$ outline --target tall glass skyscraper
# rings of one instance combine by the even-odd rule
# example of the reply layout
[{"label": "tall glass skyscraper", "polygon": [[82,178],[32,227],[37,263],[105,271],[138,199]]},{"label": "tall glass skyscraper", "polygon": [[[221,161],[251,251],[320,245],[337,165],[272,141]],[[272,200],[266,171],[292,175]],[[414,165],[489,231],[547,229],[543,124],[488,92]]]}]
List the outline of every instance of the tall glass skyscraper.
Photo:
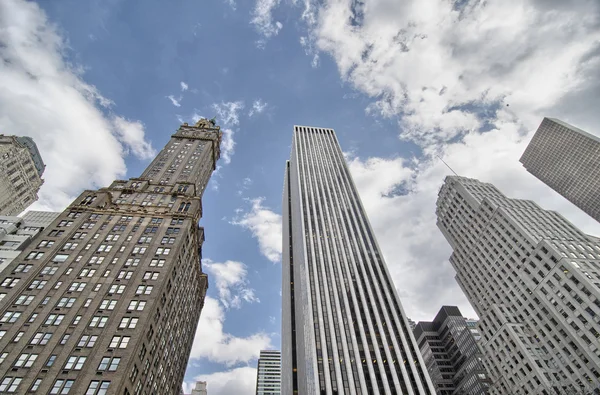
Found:
[{"label": "tall glass skyscraper", "polygon": [[436,394],[434,390],[413,335],[361,202],[333,130],[313,127],[295,126],[290,160],[286,164],[283,199],[282,376],[282,394],[351,394],[362,395],[385,394]]},{"label": "tall glass skyscraper", "polygon": [[204,231],[197,225],[202,213],[201,197],[220,154],[221,131],[211,121],[202,120],[192,127],[184,123],[139,178],[114,181],[109,187],[85,191],[55,219],[5,268],[0,277],[0,393],[75,394],[95,395],[180,394],[183,378],[207,288],[207,277],[202,271],[200,260]]}]

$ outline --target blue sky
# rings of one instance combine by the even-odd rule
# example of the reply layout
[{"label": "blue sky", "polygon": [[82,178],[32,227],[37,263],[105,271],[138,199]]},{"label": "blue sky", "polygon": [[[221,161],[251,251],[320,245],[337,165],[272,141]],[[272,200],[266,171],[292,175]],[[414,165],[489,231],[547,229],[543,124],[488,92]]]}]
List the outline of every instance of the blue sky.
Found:
[{"label": "blue sky", "polygon": [[467,316],[474,314],[454,280],[448,260],[451,250],[435,226],[435,197],[448,170],[437,157],[441,157],[459,173],[494,183],[511,197],[527,198],[558,211],[588,232],[600,234],[599,225],[527,173],[517,161],[543,116],[556,116],[596,135],[600,134],[600,10],[597,1],[490,0],[486,2],[438,0],[367,0],[361,3],[342,0],[172,0],[89,0],[38,1],[6,0],[0,4],[0,133],[30,135],[37,141],[46,164],[45,183],[34,208],[60,210],[84,189],[106,186],[112,179],[137,176],[183,121],[215,116],[225,132],[223,155],[204,198],[205,268],[210,277],[210,287],[185,380],[186,390],[198,378],[208,380],[210,395],[253,393],[256,358],[261,347],[279,348],[280,306],[281,194],[284,164],[289,155],[293,124],[335,128],[408,315],[415,320],[432,318],[442,304],[457,304]]}]

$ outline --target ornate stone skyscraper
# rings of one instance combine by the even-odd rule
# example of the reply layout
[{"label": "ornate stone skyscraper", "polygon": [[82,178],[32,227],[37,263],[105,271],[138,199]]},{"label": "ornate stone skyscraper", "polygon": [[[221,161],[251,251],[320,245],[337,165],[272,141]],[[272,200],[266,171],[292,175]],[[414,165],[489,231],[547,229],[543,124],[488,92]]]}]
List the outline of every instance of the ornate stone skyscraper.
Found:
[{"label": "ornate stone skyscraper", "polygon": [[23,211],[39,198],[37,194],[43,182],[41,178],[45,167],[40,154],[34,141],[29,137],[21,137],[0,135],[0,215],[15,216]]},{"label": "ornate stone skyscraper", "polygon": [[436,394],[422,358],[354,184],[333,129],[295,126],[290,160],[286,164],[283,200],[282,394],[316,395]]},{"label": "ornate stone skyscraper", "polygon": [[181,394],[181,385],[207,288],[207,277],[202,271],[200,260],[204,231],[197,225],[202,213],[201,197],[220,154],[221,131],[211,121],[201,120],[194,127],[183,124],[139,178],[113,182],[109,187],[84,192],[26,248],[20,256],[9,264],[0,277],[0,393],[84,394],[88,395]]}]

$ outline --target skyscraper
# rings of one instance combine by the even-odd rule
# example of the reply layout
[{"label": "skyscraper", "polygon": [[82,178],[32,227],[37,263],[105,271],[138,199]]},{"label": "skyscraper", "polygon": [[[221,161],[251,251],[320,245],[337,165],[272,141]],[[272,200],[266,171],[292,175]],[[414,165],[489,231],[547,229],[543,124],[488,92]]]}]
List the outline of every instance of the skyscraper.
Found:
[{"label": "skyscraper", "polygon": [[261,350],[258,362],[256,395],[281,395],[281,352],[274,350]]},{"label": "skyscraper", "polygon": [[528,171],[578,207],[598,221],[600,221],[600,138],[586,132],[557,119],[545,118],[542,122],[522,156],[520,161]]},{"label": "skyscraper", "polygon": [[435,387],[438,395],[487,395],[490,381],[482,361],[482,355],[477,343],[481,338],[476,326],[476,320],[467,320],[456,306],[443,306],[432,322],[419,321],[414,330],[414,334]]},{"label": "skyscraper", "polygon": [[532,201],[507,198],[493,185],[472,179],[452,176],[447,178],[439,193],[437,204],[437,224],[453,249],[450,262],[456,271],[456,279],[480,318],[479,327],[485,364],[493,382],[490,394],[550,394],[589,393],[600,385],[600,349],[597,342],[600,337],[600,239],[584,234],[556,212],[544,210]]},{"label": "skyscraper", "polygon": [[41,177],[45,167],[36,145],[31,138],[27,137],[8,136],[0,135],[0,215],[11,216],[17,215],[38,199],[37,194],[43,182]]},{"label": "skyscraper", "polygon": [[22,217],[4,216],[0,216],[0,272],[11,262],[18,257],[22,250],[26,248],[35,238],[41,231],[51,224],[54,219],[61,214],[58,212],[29,211]]},{"label": "skyscraper", "polygon": [[183,124],[139,178],[115,181],[107,188],[85,191],[57,218],[4,270],[0,282],[0,393],[84,394],[88,395],[180,394],[181,386],[207,287],[207,277],[202,271],[200,258],[204,232],[197,224],[202,214],[201,196],[219,157],[222,133],[213,123],[201,119],[194,127]]},{"label": "skyscraper", "polygon": [[431,394],[435,393],[396,291],[368,220],[333,130],[313,127],[295,126],[290,160],[286,163],[283,202],[282,394],[355,394],[360,395],[383,394]]},{"label": "skyscraper", "polygon": [[196,386],[192,391],[191,395],[207,395],[207,383],[204,381],[197,381],[196,384]]}]

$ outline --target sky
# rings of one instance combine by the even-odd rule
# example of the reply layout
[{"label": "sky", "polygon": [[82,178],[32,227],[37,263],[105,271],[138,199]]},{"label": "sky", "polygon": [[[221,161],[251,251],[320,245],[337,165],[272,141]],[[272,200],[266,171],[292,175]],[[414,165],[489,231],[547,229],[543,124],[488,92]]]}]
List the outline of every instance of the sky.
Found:
[{"label": "sky", "polygon": [[203,200],[205,236],[203,268],[209,275],[209,290],[196,335],[183,387],[188,392],[196,380],[207,380],[210,395],[253,394],[255,385],[258,350],[280,348],[281,270],[281,201],[285,160],[289,157],[293,124],[334,127],[408,316],[414,320],[431,320],[442,305],[457,305],[466,316],[476,316],[457,285],[448,259],[452,251],[435,224],[435,199],[445,176],[452,173],[441,158],[458,174],[495,184],[509,197],[531,199],[546,208],[556,210],[586,232],[600,236],[600,225],[524,170],[518,160],[544,116],[559,118],[593,134],[600,136],[600,3],[596,0],[180,0],[39,0],[1,0],[0,15],[0,133],[33,136],[46,163],[45,182],[33,209],[62,210],[84,190],[107,186],[112,180],[138,176],[181,123],[215,115],[224,132],[222,155]]}]

